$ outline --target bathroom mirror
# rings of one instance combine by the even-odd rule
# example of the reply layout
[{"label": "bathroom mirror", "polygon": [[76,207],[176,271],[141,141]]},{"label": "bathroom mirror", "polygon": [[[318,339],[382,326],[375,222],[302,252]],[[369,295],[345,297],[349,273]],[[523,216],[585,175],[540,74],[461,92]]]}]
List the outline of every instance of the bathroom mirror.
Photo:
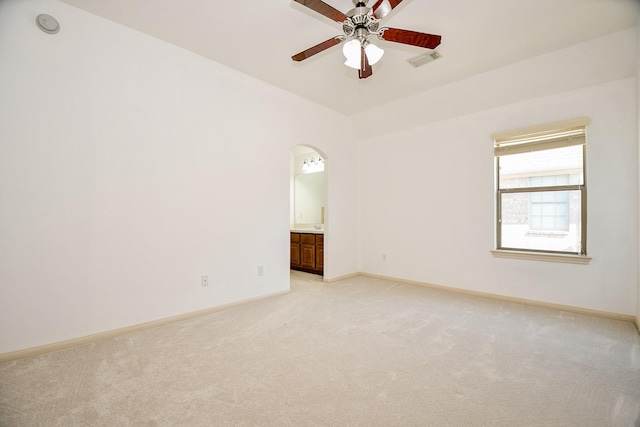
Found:
[{"label": "bathroom mirror", "polygon": [[295,175],[294,182],[294,206],[295,224],[324,224],[324,198],[325,174],[323,170],[322,172]]}]

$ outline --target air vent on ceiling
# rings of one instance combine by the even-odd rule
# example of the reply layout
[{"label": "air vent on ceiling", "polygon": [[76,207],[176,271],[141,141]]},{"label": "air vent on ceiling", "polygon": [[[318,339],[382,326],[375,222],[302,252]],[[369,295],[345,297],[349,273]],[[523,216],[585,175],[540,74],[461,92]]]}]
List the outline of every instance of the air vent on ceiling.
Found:
[{"label": "air vent on ceiling", "polygon": [[432,52],[427,54],[425,54],[409,59],[408,62],[416,68],[424,65],[442,57],[439,52],[435,51]]}]

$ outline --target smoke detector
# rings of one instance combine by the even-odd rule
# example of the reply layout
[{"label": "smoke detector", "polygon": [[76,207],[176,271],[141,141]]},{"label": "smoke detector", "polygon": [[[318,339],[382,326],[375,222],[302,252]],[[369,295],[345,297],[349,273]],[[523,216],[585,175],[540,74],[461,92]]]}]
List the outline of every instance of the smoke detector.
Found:
[{"label": "smoke detector", "polygon": [[41,14],[36,17],[36,22],[39,28],[44,32],[50,34],[54,34],[59,32],[60,28],[59,24],[57,20],[51,16],[46,14]]}]

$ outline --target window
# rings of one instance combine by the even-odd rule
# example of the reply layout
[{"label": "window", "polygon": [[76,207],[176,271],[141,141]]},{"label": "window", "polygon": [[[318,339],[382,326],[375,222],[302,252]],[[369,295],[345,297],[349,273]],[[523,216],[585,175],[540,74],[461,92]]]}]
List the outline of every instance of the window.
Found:
[{"label": "window", "polygon": [[[557,191],[545,193],[533,193],[530,197],[530,230],[547,230],[570,231],[569,222],[569,192],[563,191]],[[569,174],[562,175],[554,175],[530,177],[530,183],[531,187],[552,187],[569,184]]]},{"label": "window", "polygon": [[496,171],[496,201],[497,205],[496,246],[498,250],[507,250],[582,255],[586,255],[586,191],[585,168],[587,118],[515,131],[493,134]]}]

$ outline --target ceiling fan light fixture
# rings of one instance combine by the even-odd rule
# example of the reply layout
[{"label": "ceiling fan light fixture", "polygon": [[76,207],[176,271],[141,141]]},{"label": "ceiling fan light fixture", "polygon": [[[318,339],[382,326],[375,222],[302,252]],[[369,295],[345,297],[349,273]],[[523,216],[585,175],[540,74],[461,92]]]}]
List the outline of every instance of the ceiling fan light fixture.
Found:
[{"label": "ceiling fan light fixture", "polygon": [[[361,43],[358,39],[354,39],[344,44],[343,49],[343,53],[346,59],[344,64],[349,67],[356,69],[361,69]],[[374,44],[365,41],[365,52],[369,64],[372,65],[376,64],[382,57],[385,51]]]},{"label": "ceiling fan light fixture", "polygon": [[372,43],[367,43],[365,47],[365,51],[369,64],[372,65],[376,64],[382,57],[385,51]]},{"label": "ceiling fan light fixture", "polygon": [[349,67],[356,69],[360,69],[361,65],[361,45],[359,40],[355,39],[345,43],[343,47],[343,53],[346,59],[344,64]]}]

